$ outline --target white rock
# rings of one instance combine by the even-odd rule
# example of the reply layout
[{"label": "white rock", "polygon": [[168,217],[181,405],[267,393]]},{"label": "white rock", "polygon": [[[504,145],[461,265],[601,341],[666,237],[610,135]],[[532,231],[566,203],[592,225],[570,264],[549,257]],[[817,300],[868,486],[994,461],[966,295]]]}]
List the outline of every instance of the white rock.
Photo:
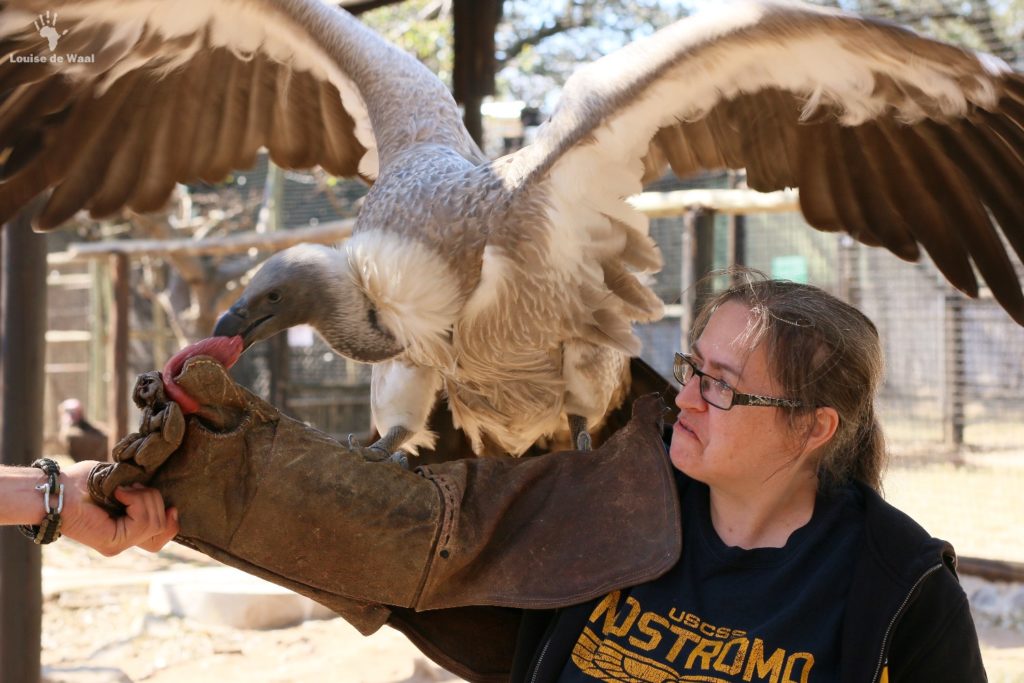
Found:
[{"label": "white rock", "polygon": [[122,670],[113,667],[99,666],[65,667],[43,667],[41,675],[40,683],[133,683],[132,679],[127,676]]},{"label": "white rock", "polygon": [[149,588],[149,609],[153,614],[178,616],[206,623],[243,629],[270,629],[294,626],[307,620],[334,617],[334,613],[310,599],[268,582],[230,567],[207,567],[207,568],[162,572],[154,576]]}]

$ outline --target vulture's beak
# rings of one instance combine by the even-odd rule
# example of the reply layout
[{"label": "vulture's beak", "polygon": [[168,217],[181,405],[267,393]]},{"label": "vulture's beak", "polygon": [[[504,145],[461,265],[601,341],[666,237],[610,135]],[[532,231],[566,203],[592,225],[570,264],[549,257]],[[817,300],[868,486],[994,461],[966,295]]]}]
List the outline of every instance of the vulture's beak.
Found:
[{"label": "vulture's beak", "polygon": [[243,341],[243,349],[247,349],[251,344],[270,335],[258,333],[268,331],[263,325],[275,316],[269,315],[253,318],[244,300],[240,300],[227,311],[222,314],[218,320],[213,331],[213,336],[241,336]]}]

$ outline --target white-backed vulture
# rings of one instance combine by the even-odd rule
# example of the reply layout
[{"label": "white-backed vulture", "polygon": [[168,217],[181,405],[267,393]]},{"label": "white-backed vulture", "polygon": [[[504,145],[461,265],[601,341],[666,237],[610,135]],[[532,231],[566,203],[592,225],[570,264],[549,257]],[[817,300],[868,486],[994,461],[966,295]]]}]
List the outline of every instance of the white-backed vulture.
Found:
[{"label": "white-backed vulture", "polygon": [[[360,175],[373,182],[352,237],[339,250],[304,246],[275,255],[254,279],[221,330],[244,333],[246,344],[299,322],[312,322],[336,351],[374,364],[371,401],[378,428],[409,450],[432,442],[425,421],[437,390],[445,389],[454,418],[479,451],[519,453],[575,416],[574,426],[593,425],[620,398],[627,357],[639,348],[631,324],[661,316],[662,306],[643,278],[662,264],[643,217],[625,201],[640,190],[645,171],[664,158],[681,177],[706,169],[746,168],[749,187],[764,191],[797,186],[805,219],[820,230],[840,231],[913,260],[925,249],[953,285],[976,296],[975,267],[1009,315],[1024,325],[1024,295],[999,231],[1018,254],[1024,253],[1024,79],[1000,60],[927,39],[895,26],[828,9],[782,2],[741,2],[688,18],[578,70],[566,84],[559,106],[531,146],[490,162],[468,136],[449,91],[426,68],[342,11],[314,0],[229,0],[194,2],[69,0],[61,4],[53,53],[33,23],[52,2],[12,0],[0,11],[0,160],[0,220],[36,195],[52,189],[37,225],[50,229],[85,207],[97,217],[127,206],[141,212],[162,206],[176,182],[222,179],[230,170],[249,166],[262,146],[281,167],[320,166],[338,176]],[[75,63],[33,58],[77,54]]]}]

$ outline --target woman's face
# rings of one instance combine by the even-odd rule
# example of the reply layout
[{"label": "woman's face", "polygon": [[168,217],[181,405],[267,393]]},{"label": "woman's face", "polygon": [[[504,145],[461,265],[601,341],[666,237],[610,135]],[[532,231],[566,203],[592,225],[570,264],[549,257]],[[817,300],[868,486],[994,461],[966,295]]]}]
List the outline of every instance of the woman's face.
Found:
[{"label": "woman's face", "polygon": [[[800,440],[791,430],[781,408],[735,405],[728,411],[710,405],[701,398],[698,379],[695,375],[679,392],[675,403],[680,409],[670,446],[670,456],[674,466],[689,476],[710,486],[741,492],[751,487],[758,487],[772,477],[790,478],[799,472],[793,461],[801,454]],[[732,300],[717,309],[691,351],[697,366],[701,371],[727,383],[738,392],[785,398],[769,369],[768,356],[762,344],[750,350],[739,341],[747,326],[749,314],[748,306]]]}]

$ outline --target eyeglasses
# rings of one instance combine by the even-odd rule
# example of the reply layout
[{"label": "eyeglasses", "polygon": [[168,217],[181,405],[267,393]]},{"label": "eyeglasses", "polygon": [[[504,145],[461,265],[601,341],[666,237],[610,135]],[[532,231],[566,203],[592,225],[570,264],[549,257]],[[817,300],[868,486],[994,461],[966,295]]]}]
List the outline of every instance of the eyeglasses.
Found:
[{"label": "eyeglasses", "polygon": [[724,410],[728,410],[737,405],[796,408],[802,407],[802,401],[741,393],[722,380],[709,375],[698,369],[691,355],[675,353],[673,370],[675,378],[683,387],[695,375],[700,378],[699,387],[700,394],[703,400],[714,407]]}]

